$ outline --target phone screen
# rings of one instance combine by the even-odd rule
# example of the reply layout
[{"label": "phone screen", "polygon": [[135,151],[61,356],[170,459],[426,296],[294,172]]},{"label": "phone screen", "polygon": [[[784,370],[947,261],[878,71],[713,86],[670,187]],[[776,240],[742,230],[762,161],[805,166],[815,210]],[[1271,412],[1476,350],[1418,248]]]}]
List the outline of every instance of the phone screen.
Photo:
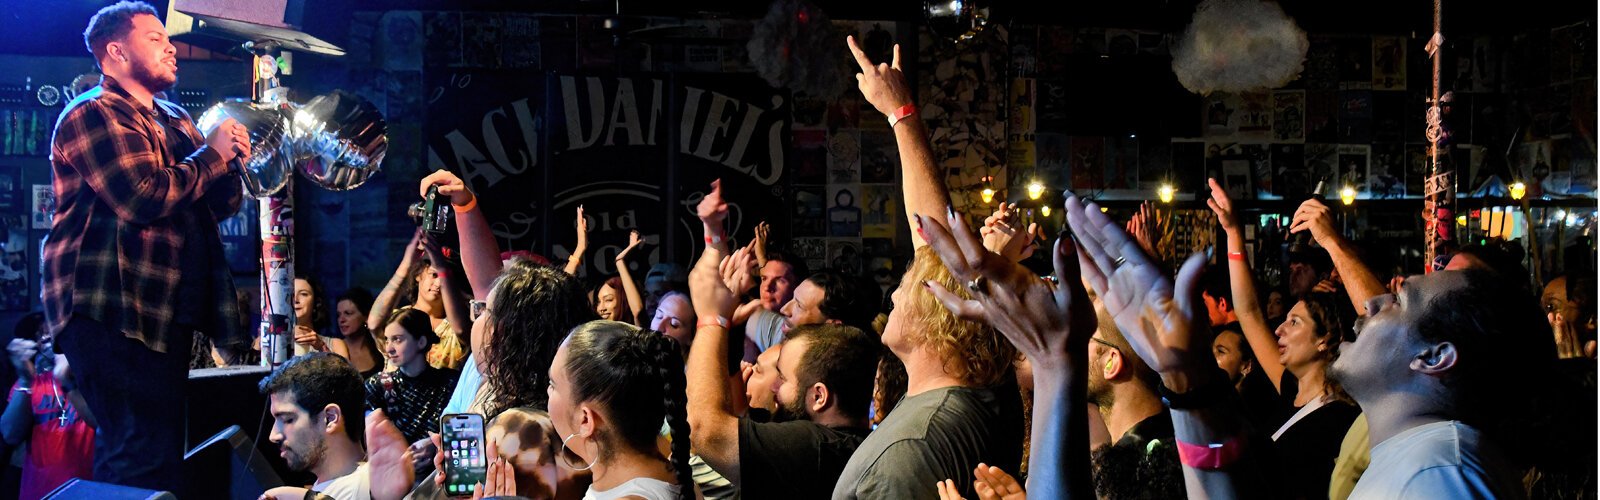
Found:
[{"label": "phone screen", "polygon": [[485,477],[486,465],[483,416],[469,413],[467,414],[449,414],[442,416],[440,424],[443,447],[446,483],[446,493],[453,496],[460,495],[471,495],[476,484],[483,482]]}]

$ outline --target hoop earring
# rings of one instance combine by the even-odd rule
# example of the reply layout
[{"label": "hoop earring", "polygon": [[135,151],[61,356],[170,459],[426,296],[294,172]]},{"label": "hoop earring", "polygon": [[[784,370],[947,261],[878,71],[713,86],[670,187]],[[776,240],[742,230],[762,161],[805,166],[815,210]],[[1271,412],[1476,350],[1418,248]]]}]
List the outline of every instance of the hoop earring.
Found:
[{"label": "hoop earring", "polygon": [[575,471],[586,471],[593,467],[595,461],[592,461],[585,466],[581,468],[571,465],[570,461],[567,457],[567,451],[569,450],[567,443],[573,438],[577,436],[577,432],[575,432],[563,439],[560,452],[560,461],[569,468]]}]

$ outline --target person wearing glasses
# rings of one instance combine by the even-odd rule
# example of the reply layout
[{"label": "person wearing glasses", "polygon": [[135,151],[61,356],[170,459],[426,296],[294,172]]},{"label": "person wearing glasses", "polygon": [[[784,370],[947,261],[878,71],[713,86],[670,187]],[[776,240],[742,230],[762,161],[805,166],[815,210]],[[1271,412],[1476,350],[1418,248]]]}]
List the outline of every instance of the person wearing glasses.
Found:
[{"label": "person wearing glasses", "polygon": [[454,173],[442,170],[428,175],[420,183],[419,196],[433,186],[439,186],[438,195],[448,196],[453,207],[460,236],[460,263],[462,272],[474,296],[464,307],[470,353],[462,365],[462,373],[444,413],[479,413],[489,420],[505,410],[522,407],[547,408],[547,372],[558,348],[570,329],[597,317],[580,280],[567,272],[520,257],[504,263],[487,221],[477,207],[477,199]]},{"label": "person wearing glasses", "polygon": [[1133,492],[1147,493],[1149,498],[1177,498],[1185,496],[1181,466],[1178,458],[1171,415],[1164,405],[1156,387],[1160,377],[1133,350],[1096,296],[1093,301],[1099,324],[1088,348],[1088,382],[1086,392],[1087,400],[1096,407],[1110,439],[1106,445],[1091,444],[1096,493],[1103,498],[1130,498],[1140,495]]},{"label": "person wearing glasses", "polygon": [[365,380],[366,405],[369,410],[383,410],[412,445],[414,456],[414,466],[420,474],[431,468],[434,449],[427,433],[435,428],[460,375],[458,370],[437,368],[430,365],[427,356],[431,348],[439,342],[439,337],[431,327],[428,314],[413,308],[404,308],[389,316],[383,333],[385,340],[385,360],[390,368]]}]

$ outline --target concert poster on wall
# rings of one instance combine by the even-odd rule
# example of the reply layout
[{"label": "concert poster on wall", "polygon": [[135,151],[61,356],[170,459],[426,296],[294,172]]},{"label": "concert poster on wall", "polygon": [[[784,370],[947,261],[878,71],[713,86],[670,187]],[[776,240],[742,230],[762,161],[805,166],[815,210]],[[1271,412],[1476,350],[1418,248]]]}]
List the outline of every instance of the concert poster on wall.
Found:
[{"label": "concert poster on wall", "polygon": [[43,184],[32,185],[31,211],[32,215],[32,228],[37,229],[49,229],[56,207],[55,195],[51,185]]}]

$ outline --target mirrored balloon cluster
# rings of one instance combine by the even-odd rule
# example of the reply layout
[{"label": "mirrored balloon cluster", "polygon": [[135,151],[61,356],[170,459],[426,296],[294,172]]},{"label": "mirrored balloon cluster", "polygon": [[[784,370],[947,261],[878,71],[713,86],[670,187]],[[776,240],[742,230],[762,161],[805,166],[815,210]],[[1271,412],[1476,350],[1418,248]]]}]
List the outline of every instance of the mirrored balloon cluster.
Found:
[{"label": "mirrored balloon cluster", "polygon": [[378,171],[387,149],[386,121],[374,105],[358,96],[344,91],[336,91],[315,98],[303,105],[289,103],[260,104],[242,100],[231,100],[218,103],[203,113],[197,121],[197,126],[207,137],[227,118],[233,118],[249,130],[253,155],[244,162],[242,170],[246,191],[253,197],[265,197],[278,192],[288,183],[292,170],[298,169],[302,176],[327,189],[341,191],[357,188]]}]

